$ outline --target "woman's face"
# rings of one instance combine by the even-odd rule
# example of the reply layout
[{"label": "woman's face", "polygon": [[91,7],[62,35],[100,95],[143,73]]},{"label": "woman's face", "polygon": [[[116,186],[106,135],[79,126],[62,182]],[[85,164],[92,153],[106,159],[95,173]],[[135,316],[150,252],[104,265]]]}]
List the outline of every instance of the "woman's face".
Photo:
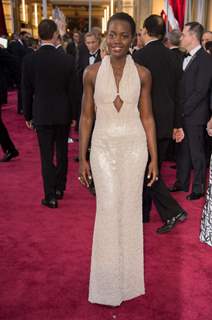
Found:
[{"label": "woman's face", "polygon": [[113,20],[109,25],[108,31],[107,34],[107,43],[108,49],[111,55],[116,57],[119,58],[124,57],[128,52],[130,46],[132,42],[132,37],[130,24],[126,21],[118,20]]}]

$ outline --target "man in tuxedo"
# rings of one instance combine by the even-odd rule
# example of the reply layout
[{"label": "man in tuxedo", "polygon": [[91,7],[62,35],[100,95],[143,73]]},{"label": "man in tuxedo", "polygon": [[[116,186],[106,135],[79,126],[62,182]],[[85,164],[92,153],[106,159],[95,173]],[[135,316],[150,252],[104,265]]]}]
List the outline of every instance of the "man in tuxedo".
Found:
[{"label": "man in tuxedo", "polygon": [[17,80],[18,78],[17,85],[18,102],[17,105],[17,112],[18,114],[22,114],[23,112],[22,99],[21,88],[21,84],[22,64],[24,56],[27,54],[27,46],[26,44],[28,39],[30,35],[25,31],[21,31],[23,32],[20,32],[18,39],[14,40],[11,41],[8,46],[8,51],[15,57],[17,66]]},{"label": "man in tuxedo", "polygon": [[185,48],[189,54],[183,61],[183,70],[184,70],[179,89],[179,103],[181,110],[181,112],[178,124],[176,134],[182,136],[183,140],[179,143],[179,151],[177,159],[177,180],[173,187],[173,191],[188,191],[189,187],[191,169],[194,168],[194,175],[192,188],[192,192],[186,198],[189,200],[195,200],[204,196],[205,186],[206,161],[205,154],[205,131],[207,122],[209,118],[209,103],[210,91],[212,83],[212,59],[201,46],[201,40],[203,32],[203,26],[197,22],[190,22],[185,25],[183,31],[181,41],[181,46]]},{"label": "man in tuxedo", "polygon": [[[185,52],[184,52],[179,48],[180,46],[180,42],[181,36],[182,34],[180,30],[174,29],[167,34],[165,45],[167,47],[173,52],[175,56],[175,60],[178,65],[179,70],[181,70],[181,75],[182,73],[182,68],[183,60],[185,56]],[[176,162],[176,155],[178,151],[178,146],[175,141],[175,140],[172,139],[171,138],[170,143],[168,150],[167,157],[168,160]],[[172,165],[171,168],[176,169],[176,165]]]},{"label": "man in tuxedo", "polygon": [[78,96],[79,101],[78,102],[77,124],[79,124],[79,120],[81,112],[81,103],[83,91],[83,74],[86,67],[95,63],[101,61],[100,48],[100,39],[96,32],[89,32],[85,34],[84,39],[84,45],[79,46],[79,56],[77,68],[78,82],[78,87],[79,91]]},{"label": "man in tuxedo", "polygon": [[11,76],[16,82],[15,75],[16,77],[15,68],[15,62],[13,56],[8,53],[7,50],[0,47],[0,144],[3,150],[4,154],[3,158],[0,161],[1,162],[7,162],[11,160],[13,158],[18,156],[19,154],[18,150],[15,147],[9,135],[8,131],[3,122],[2,117],[2,112],[1,107],[4,102],[4,95],[2,91],[3,90],[6,76],[4,72],[6,67]]},{"label": "man in tuxedo", "polygon": [[[173,132],[175,117],[177,113],[176,92],[178,85],[180,75],[180,71],[178,65],[175,60],[175,56],[172,51],[165,47],[162,42],[166,31],[166,26],[161,16],[155,15],[150,15],[144,22],[142,32],[142,37],[145,47],[137,51],[133,55],[135,62],[149,69],[152,75],[152,106],[156,124],[159,168],[166,157],[167,150]],[[148,178],[147,176],[144,184],[143,201],[143,211],[147,221],[151,207],[152,198],[162,219],[165,222],[163,226],[156,231],[159,233],[164,233],[170,231],[176,224],[185,220],[187,216],[187,214],[171,196],[161,177],[151,188],[147,188]]]},{"label": "man in tuxedo", "polygon": [[[25,56],[23,64],[23,77],[22,81],[23,97],[24,114],[27,126],[32,129],[32,119],[36,130],[40,149],[45,198],[42,200],[42,204],[51,208],[57,208],[57,199],[62,199],[66,186],[68,162],[68,139],[70,124],[73,117],[73,107],[75,76],[74,62],[71,56],[58,54],[55,46],[58,36],[57,26],[53,20],[45,19],[39,24],[38,31],[42,43],[40,48],[32,54]],[[56,165],[54,161],[54,148],[56,151]]]}]

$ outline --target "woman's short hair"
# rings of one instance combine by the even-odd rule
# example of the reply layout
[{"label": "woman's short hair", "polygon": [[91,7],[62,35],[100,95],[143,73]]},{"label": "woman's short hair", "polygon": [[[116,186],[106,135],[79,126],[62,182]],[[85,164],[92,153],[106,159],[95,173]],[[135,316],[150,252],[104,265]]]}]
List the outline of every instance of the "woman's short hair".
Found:
[{"label": "woman's short hair", "polygon": [[117,13],[116,13],[110,17],[107,23],[107,31],[109,28],[109,26],[111,22],[118,20],[128,22],[130,26],[131,30],[132,37],[134,37],[136,32],[136,25],[134,19],[128,14],[124,12],[119,12]]}]

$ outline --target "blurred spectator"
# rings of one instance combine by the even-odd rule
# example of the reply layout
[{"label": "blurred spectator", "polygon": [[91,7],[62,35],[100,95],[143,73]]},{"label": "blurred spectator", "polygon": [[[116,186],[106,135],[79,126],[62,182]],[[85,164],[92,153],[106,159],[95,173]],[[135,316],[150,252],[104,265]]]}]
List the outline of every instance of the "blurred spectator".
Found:
[{"label": "blurred spectator", "polygon": [[61,35],[59,34],[55,44],[55,47],[58,53],[63,54],[65,54],[66,53],[64,48],[63,47],[63,43]]},{"label": "blurred spectator", "polygon": [[210,31],[205,31],[203,34],[201,42],[203,47],[204,47],[205,50],[205,46],[207,42],[212,41],[212,32]]},{"label": "blurred spectator", "polygon": [[26,31],[22,31],[19,35],[18,39],[13,40],[9,43],[8,47],[8,51],[16,58],[17,71],[17,75],[16,75],[18,80],[17,84],[18,98],[17,110],[18,114],[22,114],[23,112],[22,102],[21,89],[21,79],[22,67],[23,57],[26,55],[27,51],[27,42],[30,36]]},{"label": "blurred spectator", "polygon": [[167,34],[166,46],[170,49],[171,49],[174,54],[175,54],[177,61],[180,65],[180,69],[182,69],[182,65],[184,57],[185,57],[185,53],[180,49],[180,41],[182,34],[179,30],[173,29],[175,30],[173,30]]},{"label": "blurred spectator", "polygon": [[208,41],[205,45],[205,48],[208,53],[212,55],[212,41]]},{"label": "blurred spectator", "polygon": [[132,49],[133,49],[132,52],[136,52],[135,51],[140,49],[143,48],[144,44],[142,40],[142,37],[141,30],[139,30],[136,35],[135,44]]},{"label": "blurred spectator", "polygon": [[72,55],[74,59],[76,64],[77,65],[79,57],[79,48],[81,41],[81,37],[80,32],[76,31],[73,34],[73,41],[70,42],[67,46],[66,50],[67,54]]}]

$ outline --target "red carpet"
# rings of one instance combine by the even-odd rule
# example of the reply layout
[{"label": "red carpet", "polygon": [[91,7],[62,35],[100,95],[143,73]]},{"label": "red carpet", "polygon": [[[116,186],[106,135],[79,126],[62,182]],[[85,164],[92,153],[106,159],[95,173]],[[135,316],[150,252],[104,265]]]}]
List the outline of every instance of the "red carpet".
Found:
[{"label": "red carpet", "polygon": [[[212,320],[212,249],[206,245],[199,243],[199,230],[201,210],[204,201],[188,202],[185,198],[185,193],[178,193],[177,198],[190,215],[188,221],[176,227],[170,234],[158,236],[155,231],[161,224],[158,214],[153,210],[151,223],[144,225],[145,241],[145,271],[146,295],[124,303],[119,307],[113,308],[90,304],[87,300],[88,292],[89,269],[93,228],[95,212],[95,198],[79,185],[77,178],[78,165],[72,161],[77,152],[77,143],[69,145],[70,168],[69,172],[68,187],[63,201],[59,202],[60,208],[54,210],[41,207],[40,202],[43,195],[40,172],[40,165],[37,141],[34,133],[26,128],[23,117],[16,114],[14,94],[10,94],[9,100],[10,104],[4,108],[3,117],[11,135],[20,152],[20,156],[8,163],[0,163],[0,195],[1,199],[0,214],[0,320],[7,320],[156,320]],[[174,181],[174,172],[167,163],[164,169],[164,175],[169,185]]]}]

